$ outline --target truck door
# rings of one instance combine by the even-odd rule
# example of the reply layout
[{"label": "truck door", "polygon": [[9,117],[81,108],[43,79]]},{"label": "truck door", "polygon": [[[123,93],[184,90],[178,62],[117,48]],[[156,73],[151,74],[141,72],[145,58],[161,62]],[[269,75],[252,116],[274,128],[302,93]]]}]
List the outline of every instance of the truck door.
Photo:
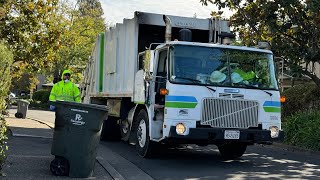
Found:
[{"label": "truck door", "polygon": [[162,88],[166,88],[167,72],[167,50],[163,50],[159,52],[159,58],[156,75],[155,90],[156,95],[155,96],[155,104],[164,105],[165,101],[165,97],[164,95],[160,95],[160,89]]}]

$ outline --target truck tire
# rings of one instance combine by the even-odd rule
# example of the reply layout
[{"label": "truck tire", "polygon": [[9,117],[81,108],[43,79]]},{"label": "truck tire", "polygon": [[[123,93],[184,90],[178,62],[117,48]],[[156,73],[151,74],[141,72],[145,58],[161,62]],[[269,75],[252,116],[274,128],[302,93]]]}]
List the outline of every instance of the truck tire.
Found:
[{"label": "truck tire", "polygon": [[119,141],[121,138],[120,130],[120,126],[117,123],[117,119],[113,117],[108,117],[108,119],[106,120],[104,120],[102,129],[101,134],[101,140],[112,141]]},{"label": "truck tire", "polygon": [[240,157],[245,153],[247,146],[247,144],[241,143],[227,143],[219,145],[218,144],[218,148],[221,155],[223,159],[229,160],[236,159]]},{"label": "truck tire", "polygon": [[141,157],[148,158],[152,157],[153,148],[155,144],[155,142],[153,142],[150,140],[149,131],[149,119],[146,111],[145,110],[141,110],[135,120],[136,146],[135,144],[137,152]]}]

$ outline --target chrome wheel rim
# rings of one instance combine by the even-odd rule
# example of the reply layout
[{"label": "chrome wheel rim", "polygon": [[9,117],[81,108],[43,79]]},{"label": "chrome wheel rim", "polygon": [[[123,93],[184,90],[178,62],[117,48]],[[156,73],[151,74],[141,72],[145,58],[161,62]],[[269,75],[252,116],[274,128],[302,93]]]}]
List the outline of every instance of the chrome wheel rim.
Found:
[{"label": "chrome wheel rim", "polygon": [[137,131],[137,136],[140,147],[144,147],[146,143],[146,128],[147,130],[146,124],[144,119],[142,119],[139,124]]}]

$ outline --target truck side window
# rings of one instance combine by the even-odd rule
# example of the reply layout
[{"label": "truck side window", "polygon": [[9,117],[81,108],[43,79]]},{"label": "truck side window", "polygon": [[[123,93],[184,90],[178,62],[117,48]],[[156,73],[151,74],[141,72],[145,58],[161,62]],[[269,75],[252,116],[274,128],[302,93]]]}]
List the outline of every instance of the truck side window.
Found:
[{"label": "truck side window", "polygon": [[157,76],[161,76],[166,77],[167,73],[166,75],[167,71],[166,66],[167,56],[167,52],[166,50],[161,52],[160,51],[159,58],[157,72]]},{"label": "truck side window", "polygon": [[144,55],[146,54],[141,54],[139,55],[138,64],[138,70],[142,70],[144,67],[143,68],[143,64],[145,57]]},{"label": "truck side window", "polygon": [[166,66],[167,60],[167,50],[166,50],[159,52],[159,58],[157,70],[157,76],[160,76],[164,78],[157,77],[156,79],[155,90],[156,91],[155,102],[157,104],[164,105],[165,99],[165,97],[164,96],[159,94],[161,88],[166,88],[166,84],[167,70]]}]

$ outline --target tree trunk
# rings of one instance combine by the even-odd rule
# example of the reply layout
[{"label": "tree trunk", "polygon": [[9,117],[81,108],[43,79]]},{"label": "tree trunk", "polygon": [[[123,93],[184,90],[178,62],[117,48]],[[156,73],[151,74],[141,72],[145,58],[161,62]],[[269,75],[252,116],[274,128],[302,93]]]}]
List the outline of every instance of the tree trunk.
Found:
[{"label": "tree trunk", "polygon": [[302,72],[304,74],[311,78],[313,82],[317,85],[318,88],[320,88],[320,78],[316,75],[311,72],[310,72],[306,70]]}]

